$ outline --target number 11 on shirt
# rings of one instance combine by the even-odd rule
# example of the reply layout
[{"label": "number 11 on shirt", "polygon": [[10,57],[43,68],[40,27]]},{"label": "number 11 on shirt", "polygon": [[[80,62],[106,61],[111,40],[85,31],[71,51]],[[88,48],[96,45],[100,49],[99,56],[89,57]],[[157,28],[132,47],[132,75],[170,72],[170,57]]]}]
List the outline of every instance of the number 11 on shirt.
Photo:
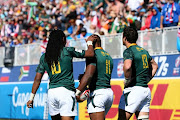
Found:
[{"label": "number 11 on shirt", "polygon": [[107,60],[106,58],[106,74],[111,74],[110,67],[110,60]]}]

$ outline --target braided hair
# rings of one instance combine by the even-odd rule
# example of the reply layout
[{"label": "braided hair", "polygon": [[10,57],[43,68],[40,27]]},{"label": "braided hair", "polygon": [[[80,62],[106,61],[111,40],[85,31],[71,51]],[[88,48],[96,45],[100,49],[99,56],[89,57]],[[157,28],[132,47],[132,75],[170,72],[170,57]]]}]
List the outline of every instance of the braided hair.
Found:
[{"label": "braided hair", "polygon": [[58,64],[58,60],[62,59],[61,58],[61,51],[62,53],[64,46],[65,48],[66,41],[66,37],[63,31],[61,30],[52,30],[52,31],[49,36],[49,40],[47,46],[45,55],[45,59],[48,65],[49,69],[51,69],[51,65],[55,63],[55,65]]}]

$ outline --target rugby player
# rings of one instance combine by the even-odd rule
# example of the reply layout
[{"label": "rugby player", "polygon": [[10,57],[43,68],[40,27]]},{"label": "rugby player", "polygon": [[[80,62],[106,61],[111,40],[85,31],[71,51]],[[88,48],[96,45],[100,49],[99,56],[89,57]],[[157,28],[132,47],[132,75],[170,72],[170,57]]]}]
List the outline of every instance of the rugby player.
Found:
[{"label": "rugby player", "polygon": [[51,116],[52,120],[73,120],[74,118],[77,114],[75,95],[75,91],[73,75],[73,66],[72,61],[73,57],[81,58],[86,57],[93,57],[94,55],[94,50],[92,42],[96,37],[97,36],[90,36],[87,40],[88,50],[86,51],[82,51],[82,53],[76,52],[74,48],[72,47],[65,47],[66,41],[66,37],[62,30],[54,30],[49,34],[49,39],[46,50],[46,53],[41,56],[39,65],[38,66],[36,70],[36,74],[32,88],[32,92],[30,96],[30,100],[27,103],[27,107],[29,108],[33,107],[33,100],[37,90],[38,89],[41,82],[42,76],[46,70],[48,74],[50,79],[48,94],[48,96],[49,112]]},{"label": "rugby player", "polygon": [[151,97],[151,93],[149,88],[148,87],[148,83],[154,76],[158,68],[158,66],[146,50],[136,44],[137,38],[138,40],[138,35],[137,30],[131,27],[126,27],[123,32],[123,45],[125,45],[127,49],[123,52],[124,65],[123,67],[125,79],[124,84],[124,89],[123,94],[121,97],[119,105],[119,111],[118,120],[129,120],[133,113],[135,113],[137,119],[140,120],[148,120],[149,118],[149,109]]},{"label": "rugby player", "polygon": [[113,91],[112,91],[110,83],[112,70],[113,68],[113,61],[111,57],[101,46],[101,40],[99,36],[98,35],[94,35],[97,36],[96,42],[93,45],[95,49],[95,57],[93,58],[87,58],[86,61],[86,69],[85,73],[80,81],[80,83],[77,89],[76,90],[76,97],[78,102],[82,102],[84,100],[80,99],[81,92],[82,93],[85,89],[88,84],[89,86],[90,92],[90,96],[87,101],[87,107],[89,115],[91,120],[105,120],[105,116],[108,112],[113,102]]}]

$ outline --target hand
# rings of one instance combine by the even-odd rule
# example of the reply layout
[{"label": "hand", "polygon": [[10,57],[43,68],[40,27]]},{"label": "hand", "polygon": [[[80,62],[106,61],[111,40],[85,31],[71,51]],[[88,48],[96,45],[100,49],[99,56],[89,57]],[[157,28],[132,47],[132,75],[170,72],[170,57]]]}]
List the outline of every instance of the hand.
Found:
[{"label": "hand", "polygon": [[96,35],[92,35],[87,38],[89,39],[86,39],[86,43],[88,41],[96,42],[97,38],[97,36]]},{"label": "hand", "polygon": [[84,100],[79,98],[81,97],[80,96],[76,96],[77,103],[78,102],[83,102]]},{"label": "hand", "polygon": [[27,103],[27,107],[29,108],[33,108],[33,101],[29,100]]}]

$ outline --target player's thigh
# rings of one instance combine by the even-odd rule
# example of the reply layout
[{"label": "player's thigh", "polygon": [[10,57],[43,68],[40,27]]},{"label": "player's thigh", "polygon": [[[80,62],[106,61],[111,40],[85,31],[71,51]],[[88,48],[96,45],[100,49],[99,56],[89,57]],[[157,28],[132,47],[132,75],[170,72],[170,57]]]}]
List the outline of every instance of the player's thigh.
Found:
[{"label": "player's thigh", "polygon": [[89,115],[91,120],[105,120],[105,112],[104,111],[102,112],[90,113]]},{"label": "player's thigh", "polygon": [[51,116],[51,119],[54,120],[61,120],[60,114],[58,114],[54,116]]},{"label": "player's thigh", "polygon": [[149,112],[140,112],[138,111],[135,113],[137,120],[142,120],[140,119],[147,120],[149,119]]},{"label": "player's thigh", "polygon": [[119,111],[118,116],[118,120],[129,120],[132,115],[133,114],[125,111],[126,110],[120,109],[119,109],[118,113]]},{"label": "player's thigh", "polygon": [[61,116],[61,120],[74,120],[75,117],[73,116]]}]

